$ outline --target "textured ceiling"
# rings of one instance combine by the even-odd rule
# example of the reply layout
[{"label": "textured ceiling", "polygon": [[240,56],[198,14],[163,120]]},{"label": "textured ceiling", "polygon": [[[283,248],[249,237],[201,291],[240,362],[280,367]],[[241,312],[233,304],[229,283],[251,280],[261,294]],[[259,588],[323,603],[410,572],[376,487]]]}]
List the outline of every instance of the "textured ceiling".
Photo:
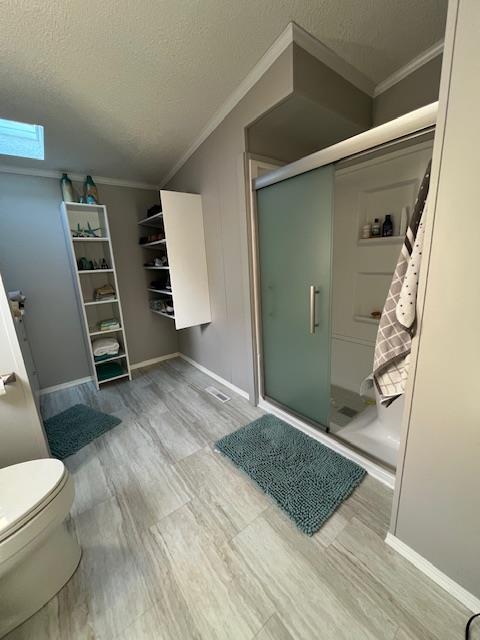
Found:
[{"label": "textured ceiling", "polygon": [[221,104],[229,96],[292,19],[377,83],[443,37],[447,0],[217,0],[102,0],[4,0],[0,6],[0,117],[45,124],[46,160],[42,162],[0,158],[4,164],[91,172],[98,175],[157,183],[188,147]]}]

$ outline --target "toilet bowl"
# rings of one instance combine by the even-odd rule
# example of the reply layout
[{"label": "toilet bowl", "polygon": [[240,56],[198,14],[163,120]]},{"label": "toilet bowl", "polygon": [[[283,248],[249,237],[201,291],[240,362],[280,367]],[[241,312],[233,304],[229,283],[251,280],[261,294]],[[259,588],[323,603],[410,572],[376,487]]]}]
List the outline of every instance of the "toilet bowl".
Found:
[{"label": "toilet bowl", "polygon": [[71,577],[78,565],[81,555],[81,550],[77,542],[67,531],[65,522],[72,504],[74,495],[73,481],[62,462],[54,459],[42,459],[25,462],[0,469],[0,638],[32,615],[57,593]]},{"label": "toilet bowl", "polygon": [[371,405],[357,416],[345,427],[337,431],[336,435],[342,438],[381,461],[392,467],[396,467],[397,458],[400,444],[400,435],[404,404],[404,396],[400,396],[387,408],[380,403],[380,397],[375,387],[375,405]]}]

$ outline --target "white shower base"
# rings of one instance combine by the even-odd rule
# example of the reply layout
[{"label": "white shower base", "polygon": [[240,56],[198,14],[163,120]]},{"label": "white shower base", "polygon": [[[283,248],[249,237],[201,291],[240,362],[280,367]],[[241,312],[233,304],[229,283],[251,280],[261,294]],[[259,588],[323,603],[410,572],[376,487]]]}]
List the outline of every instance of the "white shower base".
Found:
[{"label": "white shower base", "polygon": [[[400,429],[404,403],[403,398],[399,398],[388,408],[379,405],[378,400],[376,404],[367,404],[363,400],[363,408],[345,425],[339,425],[335,420],[338,410],[332,413],[331,431],[338,437],[392,467],[396,467],[397,459],[400,443]],[[354,408],[361,407],[361,397],[348,391],[334,388],[332,393],[334,404],[339,404],[334,400],[340,396],[345,397],[345,393],[358,397],[349,399],[355,401]],[[351,406],[353,402],[347,402],[347,406]]]}]

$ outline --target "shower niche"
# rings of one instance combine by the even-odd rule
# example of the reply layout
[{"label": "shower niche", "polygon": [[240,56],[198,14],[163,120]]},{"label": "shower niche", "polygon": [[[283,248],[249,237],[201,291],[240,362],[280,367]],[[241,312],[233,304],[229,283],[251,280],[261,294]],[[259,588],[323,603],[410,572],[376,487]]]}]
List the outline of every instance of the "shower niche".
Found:
[{"label": "shower niche", "polygon": [[[380,246],[384,244],[400,244],[405,236],[401,232],[401,223],[402,209],[406,209],[407,223],[419,185],[419,179],[411,179],[402,181],[379,185],[373,188],[360,191],[358,198],[358,212],[357,216],[358,244],[362,246]],[[363,238],[362,233],[364,225],[372,225],[375,219],[379,219],[381,226],[387,214],[391,217],[393,224],[393,232],[392,236]]]}]

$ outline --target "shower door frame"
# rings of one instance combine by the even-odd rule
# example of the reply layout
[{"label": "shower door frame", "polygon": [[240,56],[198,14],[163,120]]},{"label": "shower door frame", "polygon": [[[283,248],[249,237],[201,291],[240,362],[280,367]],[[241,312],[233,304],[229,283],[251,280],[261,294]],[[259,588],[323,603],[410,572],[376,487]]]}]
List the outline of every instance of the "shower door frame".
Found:
[{"label": "shower door frame", "polygon": [[254,404],[266,410],[275,407],[299,428],[318,439],[325,441],[330,447],[367,467],[374,465],[377,475],[385,474],[384,480],[390,485],[395,477],[379,463],[351,445],[347,445],[330,433],[322,430],[319,426],[265,395],[263,357],[259,256],[258,227],[256,200],[256,191],[262,188],[326,165],[331,164],[384,147],[415,135],[421,135],[436,125],[438,106],[437,101],[345,140],[256,178],[251,177],[249,166],[247,170],[249,189],[249,210],[248,214],[251,297],[252,346],[254,367],[255,395],[252,399]]}]

